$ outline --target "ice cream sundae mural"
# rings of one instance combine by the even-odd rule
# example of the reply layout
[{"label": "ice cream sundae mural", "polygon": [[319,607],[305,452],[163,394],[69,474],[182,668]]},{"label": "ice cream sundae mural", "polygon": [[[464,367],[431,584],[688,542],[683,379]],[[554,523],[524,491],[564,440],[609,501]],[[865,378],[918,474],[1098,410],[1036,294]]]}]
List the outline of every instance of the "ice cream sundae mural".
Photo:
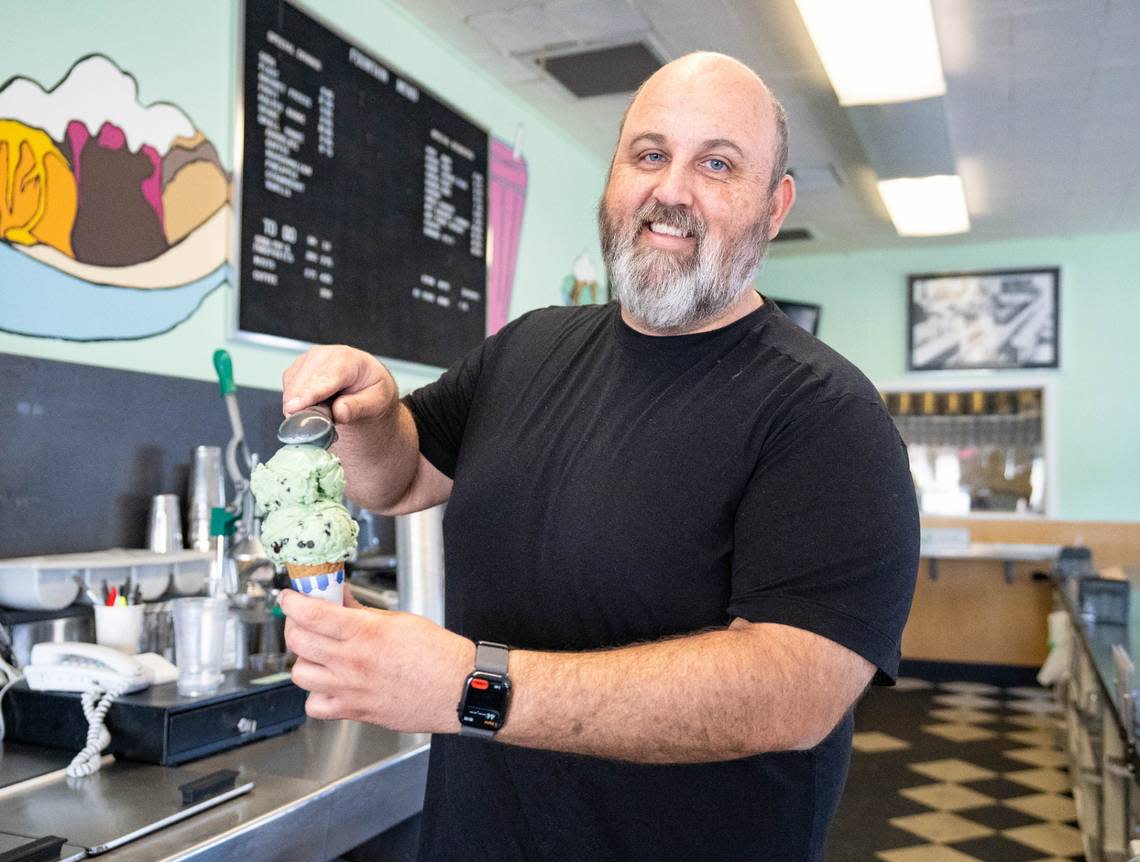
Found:
[{"label": "ice cream sundae mural", "polygon": [[229,179],[215,148],[179,107],[168,103],[140,104],[136,81],[107,57],[96,54],[80,59],[54,88],[47,90],[28,78],[15,77],[0,86],[0,330],[26,335],[84,341],[144,338],[170,329],[190,316],[205,297],[227,279],[226,250],[230,220]]}]

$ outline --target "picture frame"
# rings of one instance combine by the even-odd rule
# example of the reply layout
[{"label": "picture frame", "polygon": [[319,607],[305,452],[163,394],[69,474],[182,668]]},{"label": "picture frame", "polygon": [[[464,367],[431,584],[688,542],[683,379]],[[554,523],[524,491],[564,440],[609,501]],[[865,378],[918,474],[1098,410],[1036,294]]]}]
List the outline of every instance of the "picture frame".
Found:
[{"label": "picture frame", "polygon": [[935,371],[1041,369],[1060,368],[1060,270],[1058,266],[1037,268],[917,274],[908,276],[908,344],[907,367],[909,371]]},{"label": "picture frame", "polygon": [[813,335],[817,335],[821,316],[821,305],[779,299],[772,297],[766,297],[778,306],[781,311],[795,323]]}]

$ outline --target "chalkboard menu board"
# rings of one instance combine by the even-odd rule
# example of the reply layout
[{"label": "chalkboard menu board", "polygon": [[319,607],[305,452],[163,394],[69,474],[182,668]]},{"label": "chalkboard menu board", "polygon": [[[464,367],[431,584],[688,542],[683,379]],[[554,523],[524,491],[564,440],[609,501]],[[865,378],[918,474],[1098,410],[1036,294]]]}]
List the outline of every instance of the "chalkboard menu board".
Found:
[{"label": "chalkboard menu board", "polygon": [[486,329],[488,134],[412,80],[350,42],[295,6],[281,0],[246,0],[242,14],[242,130],[237,255],[238,279],[237,334],[273,343],[346,343],[382,356],[445,367],[480,342]]}]

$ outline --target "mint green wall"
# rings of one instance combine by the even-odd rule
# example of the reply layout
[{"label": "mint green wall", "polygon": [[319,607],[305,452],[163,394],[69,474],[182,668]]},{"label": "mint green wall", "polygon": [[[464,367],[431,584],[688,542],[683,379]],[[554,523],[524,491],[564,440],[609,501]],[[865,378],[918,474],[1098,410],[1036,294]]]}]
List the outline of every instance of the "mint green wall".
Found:
[{"label": "mint green wall", "polygon": [[[457,106],[499,138],[513,141],[519,124],[525,128],[524,154],[529,167],[529,185],[511,314],[560,302],[559,285],[584,247],[601,262],[593,213],[604,184],[606,165],[566,136],[482,71],[459,56],[395,4],[381,0],[322,0],[310,4],[323,18]],[[159,2],[152,0],[41,0],[5,16],[0,83],[15,75],[30,77],[48,89],[56,84],[79,57],[91,53],[104,53],[138,80],[141,102],[166,101],[178,105],[217,147],[226,169],[233,169],[234,66],[237,49],[235,1]],[[228,286],[214,292],[188,321],[167,334],[133,342],[77,343],[0,334],[0,352],[212,380],[211,354],[222,345],[231,351],[239,385],[278,389],[281,372],[297,353],[227,339],[233,290]],[[435,378],[437,371],[413,364],[391,364],[401,387],[411,387]]]},{"label": "mint green wall", "polygon": [[[1062,266],[1061,371],[1048,374],[1057,380],[1060,413],[1059,458],[1060,517],[1078,519],[1140,519],[1140,334],[1140,233],[961,245],[916,244],[915,249],[771,259],[760,279],[762,291],[823,304],[822,337],[862,367],[876,382],[904,378],[906,339],[905,289],[908,272],[1056,265]],[[559,301],[558,285],[584,246],[600,262],[593,211],[604,181],[606,167],[473,65],[464,61],[400,8],[385,0],[322,0],[317,6],[324,17],[464,110],[498,137],[513,140],[518,123],[524,125],[530,184],[511,315]],[[50,87],[84,54],[105,53],[138,79],[142,102],[169,101],[181,107],[217,147],[227,168],[233,168],[232,134],[236,16],[231,0],[156,3],[151,0],[43,0],[5,18],[0,80],[22,74]],[[214,347],[226,346],[233,355],[239,385],[273,388],[295,353],[227,340],[232,288],[217,290],[191,319],[168,334],[133,342],[81,344],[0,334],[0,352],[4,352],[211,380]],[[401,385],[410,387],[435,377],[430,369],[397,363],[392,366]]]},{"label": "mint green wall", "polygon": [[[1034,373],[1035,379],[1055,379],[1058,414],[1058,518],[1080,520],[1140,520],[1140,232],[973,244],[917,246],[913,249],[770,259],[759,279],[760,290],[774,296],[822,304],[820,338],[855,362],[874,382],[933,379],[930,374],[906,374],[907,274],[927,272],[1056,266],[1061,268],[1060,333],[1060,370]],[[978,374],[934,375],[934,379],[978,379]],[[985,379],[1000,379],[1001,373],[989,372]]]}]

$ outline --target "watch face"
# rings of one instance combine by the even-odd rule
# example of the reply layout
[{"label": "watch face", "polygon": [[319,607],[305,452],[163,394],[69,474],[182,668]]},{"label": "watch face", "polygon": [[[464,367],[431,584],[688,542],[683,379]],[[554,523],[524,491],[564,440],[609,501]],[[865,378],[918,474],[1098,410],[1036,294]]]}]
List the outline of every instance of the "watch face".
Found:
[{"label": "watch face", "polygon": [[459,713],[459,719],[462,725],[489,730],[498,730],[503,724],[510,682],[504,677],[482,672],[474,672],[468,678],[464,697]]}]

